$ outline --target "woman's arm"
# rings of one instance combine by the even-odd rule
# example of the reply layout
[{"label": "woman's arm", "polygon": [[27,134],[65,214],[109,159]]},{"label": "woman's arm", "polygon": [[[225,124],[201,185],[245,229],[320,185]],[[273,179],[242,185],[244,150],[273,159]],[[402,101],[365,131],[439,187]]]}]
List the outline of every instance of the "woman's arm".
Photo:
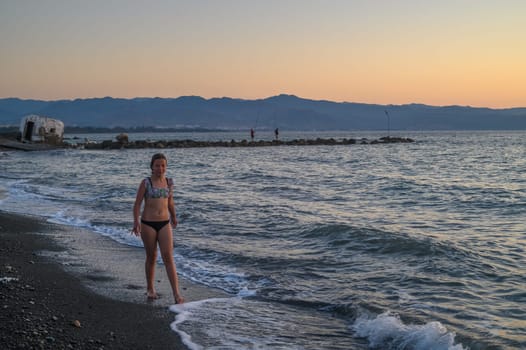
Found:
[{"label": "woman's arm", "polygon": [[168,210],[169,210],[172,228],[175,229],[178,223],[176,215],[175,204],[173,196],[174,196],[173,192],[173,180],[170,179],[169,185],[170,187],[170,194],[168,200]]},{"label": "woman's arm", "polygon": [[137,191],[135,202],[133,208],[134,225],[133,228],[132,233],[134,233],[138,237],[141,231],[140,216],[140,211],[142,202],[144,198],[145,192],[145,185],[144,181],[142,181]]}]

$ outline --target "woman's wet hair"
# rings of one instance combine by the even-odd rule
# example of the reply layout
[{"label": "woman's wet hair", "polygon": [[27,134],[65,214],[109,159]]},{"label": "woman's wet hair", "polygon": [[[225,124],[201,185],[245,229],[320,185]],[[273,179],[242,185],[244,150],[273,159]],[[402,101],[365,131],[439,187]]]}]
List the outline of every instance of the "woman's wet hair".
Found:
[{"label": "woman's wet hair", "polygon": [[153,155],[151,160],[150,167],[152,170],[155,161],[160,159],[164,159],[167,163],[167,159],[165,155],[161,153],[157,153]]}]

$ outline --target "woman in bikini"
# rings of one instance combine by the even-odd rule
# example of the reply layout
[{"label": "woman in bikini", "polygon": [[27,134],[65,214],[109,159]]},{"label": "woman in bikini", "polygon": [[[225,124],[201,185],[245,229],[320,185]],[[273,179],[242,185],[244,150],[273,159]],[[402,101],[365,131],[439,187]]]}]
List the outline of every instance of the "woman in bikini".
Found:
[{"label": "woman in bikini", "polygon": [[[154,278],[157,255],[157,246],[159,246],[162,259],[171,285],[175,303],[183,303],[184,299],[180,293],[176,268],[173,255],[173,243],[172,228],[176,229],[177,223],[173,194],[173,180],[166,177],[167,159],[163,154],[159,153],[152,157],[150,165],[152,172],[151,177],[144,179],[139,186],[133,210],[134,220],[134,227],[132,233],[141,237],[146,251],[145,269],[147,282],[147,299],[158,299],[154,286]],[[140,217],[141,205],[144,200],[144,207]]]}]

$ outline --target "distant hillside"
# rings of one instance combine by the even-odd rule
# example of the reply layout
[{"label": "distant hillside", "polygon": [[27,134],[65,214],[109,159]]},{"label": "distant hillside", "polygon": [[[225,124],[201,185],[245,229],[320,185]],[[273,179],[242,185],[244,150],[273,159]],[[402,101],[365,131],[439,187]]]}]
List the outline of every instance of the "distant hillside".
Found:
[{"label": "distant hillside", "polygon": [[92,127],[135,127],[150,126],[171,128],[242,129],[254,128],[263,129],[273,129],[277,127],[284,130],[386,130],[389,115],[390,128],[396,130],[526,130],[526,108],[496,109],[455,106],[439,107],[419,104],[399,105],[377,105],[371,104],[309,100],[290,95],[280,95],[264,99],[250,100],[227,98],[206,99],[195,96],[185,96],[177,98],[144,98],[124,99],[107,97],[101,98],[49,101],[25,100],[14,98],[0,99],[0,125],[17,125],[22,117],[28,114],[38,114],[61,119],[67,126]]}]

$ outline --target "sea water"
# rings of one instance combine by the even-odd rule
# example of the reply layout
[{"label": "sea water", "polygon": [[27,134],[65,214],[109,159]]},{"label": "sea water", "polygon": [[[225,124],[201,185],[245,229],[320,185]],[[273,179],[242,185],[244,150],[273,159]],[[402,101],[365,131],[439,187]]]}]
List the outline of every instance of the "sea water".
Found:
[{"label": "sea water", "polygon": [[[246,148],[198,148],[162,150],[169,159],[167,175],[174,178],[179,225],[175,233],[174,252],[179,274],[198,283],[224,290],[230,297],[197,301],[170,307],[174,314],[173,328],[191,349],[521,349],[526,347],[526,148],[524,132],[424,132],[399,134],[416,139],[416,143],[336,146],[289,146]],[[139,182],[149,174],[149,161],[155,149],[132,150],[60,150],[28,153],[0,152],[0,208],[6,211],[43,216],[51,221],[84,228],[113,239],[124,246],[142,247],[141,241],[129,234],[132,224],[131,210]],[[247,137],[244,133],[163,134],[161,139],[241,140]],[[326,137],[371,138],[385,135],[366,133],[280,133],[286,139]],[[160,134],[133,135],[133,139],[160,139]]]}]

